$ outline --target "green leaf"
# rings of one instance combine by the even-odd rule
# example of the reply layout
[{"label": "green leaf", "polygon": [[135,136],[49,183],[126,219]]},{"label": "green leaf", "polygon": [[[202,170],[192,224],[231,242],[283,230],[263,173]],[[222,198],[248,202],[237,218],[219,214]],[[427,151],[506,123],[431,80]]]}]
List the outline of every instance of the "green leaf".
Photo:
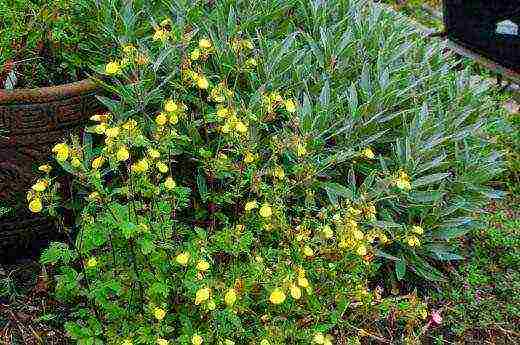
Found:
[{"label": "green leaf", "polygon": [[321,186],[326,192],[328,196],[331,203],[333,204],[337,204],[338,202],[338,197],[342,197],[345,198],[349,200],[353,200],[354,196],[354,195],[353,191],[346,187],[338,183],[334,182],[323,182],[322,181]]},{"label": "green leaf", "polygon": [[406,264],[405,260],[401,259],[395,262],[395,270],[396,276],[398,280],[402,280],[404,278],[406,271]]},{"label": "green leaf", "polygon": [[451,175],[448,173],[438,173],[436,174],[428,175],[412,181],[412,188],[416,188],[421,186],[428,185],[438,182]]}]

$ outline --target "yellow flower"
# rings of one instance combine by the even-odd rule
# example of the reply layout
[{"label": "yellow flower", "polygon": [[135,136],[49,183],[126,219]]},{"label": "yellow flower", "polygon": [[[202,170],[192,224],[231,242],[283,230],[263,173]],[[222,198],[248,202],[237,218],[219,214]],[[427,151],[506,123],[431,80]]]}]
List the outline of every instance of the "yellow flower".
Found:
[{"label": "yellow flower", "polygon": [[152,159],[156,159],[160,158],[160,152],[157,150],[153,148],[149,148],[147,151],[147,153]]},{"label": "yellow flower", "polygon": [[114,75],[120,72],[120,66],[119,62],[115,61],[111,61],[113,62],[109,62],[105,67],[105,73],[109,75]]},{"label": "yellow flower", "polygon": [[205,76],[199,76],[197,79],[197,84],[198,88],[203,89],[208,89],[209,85],[209,83]]},{"label": "yellow flower", "polygon": [[290,113],[294,113],[296,110],[296,106],[295,102],[291,99],[285,101],[285,106],[286,110]]},{"label": "yellow flower", "polygon": [[212,46],[212,44],[210,40],[206,38],[204,38],[199,40],[199,48],[204,49],[210,49]]},{"label": "yellow flower", "polygon": [[370,159],[374,159],[375,157],[375,155],[371,148],[367,147],[362,152],[362,154],[365,158]]},{"label": "yellow flower", "polygon": [[359,241],[360,239],[361,241],[364,237],[364,236],[363,232],[359,230],[355,230],[353,233],[354,238]]},{"label": "yellow flower", "polygon": [[132,130],[136,127],[137,127],[137,122],[135,120],[131,119],[129,120],[123,124],[122,128],[129,131]]},{"label": "yellow flower", "polygon": [[170,176],[166,178],[164,184],[167,190],[172,190],[176,187],[176,183],[171,176]]},{"label": "yellow flower", "polygon": [[39,166],[38,170],[42,172],[49,173],[51,172],[52,168],[50,165],[47,164]]},{"label": "yellow flower", "polygon": [[176,114],[172,113],[171,115],[170,113],[169,120],[170,124],[174,125],[177,124],[178,120],[178,116]]},{"label": "yellow flower", "polygon": [[365,256],[367,253],[367,249],[365,245],[360,245],[357,249],[357,254],[361,256]]},{"label": "yellow flower", "polygon": [[95,133],[100,135],[105,133],[106,129],[107,129],[107,125],[104,123],[100,123],[102,124],[99,124],[94,127],[94,131]]},{"label": "yellow flower", "polygon": [[62,162],[66,161],[69,155],[69,148],[67,144],[63,143],[59,143],[54,146],[52,150],[53,153],[56,153],[56,158],[58,162]]},{"label": "yellow flower", "polygon": [[164,309],[157,307],[155,308],[154,309],[154,317],[159,321],[163,320],[166,314],[166,311]]},{"label": "yellow flower", "polygon": [[191,341],[193,345],[201,345],[203,343],[203,339],[200,335],[196,334],[192,336]]},{"label": "yellow flower", "polygon": [[412,232],[417,233],[415,234],[422,235],[424,233],[424,229],[420,226],[418,226],[414,225],[413,227],[412,225]]},{"label": "yellow flower", "polygon": [[199,289],[196,293],[195,301],[195,305],[198,305],[205,301],[209,299],[211,291],[209,288],[201,288],[203,289]]},{"label": "yellow flower", "polygon": [[227,108],[223,107],[217,110],[217,116],[224,118],[228,116],[229,114],[229,110]]},{"label": "yellow flower", "polygon": [[190,59],[194,61],[195,61],[199,59],[201,54],[200,50],[196,48],[196,49],[193,50],[190,54]]},{"label": "yellow flower", "polygon": [[171,99],[170,99],[165,103],[164,108],[164,110],[167,112],[174,112],[179,109],[178,108],[177,104]]},{"label": "yellow flower", "polygon": [[157,345],[167,345],[169,344],[168,340],[160,338],[158,338],[157,341]]},{"label": "yellow flower", "polygon": [[38,213],[42,211],[42,204],[41,199],[37,198],[33,198],[35,199],[32,199],[28,206],[31,212],[36,213]]},{"label": "yellow flower", "polygon": [[303,253],[306,257],[310,257],[314,255],[314,251],[313,250],[310,246],[306,245],[305,245],[303,249]]},{"label": "yellow flower", "polygon": [[130,155],[128,149],[127,150],[126,146],[121,146],[116,153],[116,157],[118,161],[125,161],[129,159]]},{"label": "yellow flower", "polygon": [[104,163],[105,162],[105,158],[102,156],[98,156],[100,157],[96,157],[92,162],[92,168],[96,170],[100,168]]},{"label": "yellow flower", "polygon": [[93,257],[91,258],[87,261],[86,266],[89,268],[93,268],[97,266],[97,262],[96,258]]},{"label": "yellow flower", "polygon": [[257,65],[257,60],[254,58],[250,58],[245,61],[245,66],[248,68],[256,67]]},{"label": "yellow flower", "polygon": [[133,342],[130,340],[127,339],[123,341],[121,345],[133,345]]},{"label": "yellow flower", "polygon": [[156,166],[159,171],[160,172],[164,174],[168,172],[169,168],[168,167],[165,163],[159,161],[159,162],[156,163]]},{"label": "yellow flower", "polygon": [[129,54],[136,50],[136,48],[132,43],[128,43],[124,45],[123,45],[122,49],[125,54]]},{"label": "yellow flower", "polygon": [[120,131],[121,130],[117,127],[113,127],[111,128],[107,128],[105,132],[105,135],[110,138],[115,138],[119,135]]},{"label": "yellow flower", "polygon": [[210,310],[214,310],[216,309],[216,305],[214,301],[212,300],[210,300],[206,305],[209,311]]},{"label": "yellow flower", "polygon": [[322,233],[326,240],[332,238],[333,234],[333,231],[329,225],[325,225],[322,230]]},{"label": "yellow flower", "polygon": [[419,240],[416,236],[412,235],[407,238],[407,242],[409,246],[413,247],[421,245]]},{"label": "yellow flower", "polygon": [[270,342],[266,339],[262,339],[262,342],[261,340],[260,345],[270,345]]},{"label": "yellow flower", "polygon": [[238,121],[235,125],[235,128],[237,132],[242,133],[242,134],[247,132],[248,128],[242,121]]},{"label": "yellow flower", "polygon": [[232,307],[235,302],[237,298],[237,296],[236,292],[234,288],[230,288],[226,293],[224,299],[225,303],[229,306]]},{"label": "yellow flower", "polygon": [[254,156],[251,152],[247,151],[244,155],[244,162],[247,163],[251,163],[255,161],[255,154]]},{"label": "yellow flower", "polygon": [[257,204],[256,200],[252,200],[254,201],[250,201],[246,203],[245,207],[245,211],[250,211],[258,207],[258,202]]},{"label": "yellow flower", "polygon": [[328,338],[325,338],[323,345],[332,345],[332,341],[330,337],[326,337]]},{"label": "yellow flower", "polygon": [[259,212],[260,216],[267,218],[271,217],[272,213],[272,209],[269,204],[263,204],[260,209]]},{"label": "yellow flower", "polygon": [[290,293],[293,298],[297,300],[301,298],[302,292],[301,294],[301,289],[296,285],[292,285],[290,288]]},{"label": "yellow flower", "polygon": [[298,285],[304,288],[305,288],[309,287],[309,282],[307,278],[303,277],[299,276],[301,277],[298,277]]},{"label": "yellow flower", "polygon": [[146,158],[144,158],[132,165],[131,170],[137,173],[142,173],[146,172],[149,168],[149,166],[148,162]]},{"label": "yellow flower", "polygon": [[177,263],[183,266],[185,266],[188,264],[190,256],[190,254],[186,252],[181,252],[183,253],[178,254],[175,259]]},{"label": "yellow flower", "polygon": [[47,188],[48,184],[48,182],[44,180],[40,180],[30,188],[33,188],[31,189],[37,192],[42,192]]},{"label": "yellow flower", "polygon": [[208,262],[206,260],[202,259],[198,261],[196,268],[201,271],[206,271],[208,270],[210,266]]},{"label": "yellow flower", "polygon": [[271,293],[269,299],[271,303],[277,305],[282,303],[285,301],[286,297],[285,293],[279,288],[275,288]]},{"label": "yellow flower", "polygon": [[313,342],[317,344],[324,344],[325,340],[325,339],[324,335],[320,332],[316,332],[313,338]]},{"label": "yellow flower", "polygon": [[160,126],[164,126],[167,122],[168,120],[167,116],[163,113],[160,113],[156,118],[155,120],[156,124]]},{"label": "yellow flower", "polygon": [[306,155],[307,151],[304,145],[298,145],[297,148],[297,152],[296,152],[298,156],[301,156],[299,157]]},{"label": "yellow flower", "polygon": [[285,173],[283,168],[279,166],[276,166],[273,172],[273,174],[276,178],[283,179],[285,177]]},{"label": "yellow flower", "polygon": [[71,163],[72,167],[77,168],[79,168],[81,165],[82,164],[80,160],[76,157],[74,157],[73,159],[72,157]]},{"label": "yellow flower", "polygon": [[411,187],[410,178],[407,173],[402,170],[401,169],[398,173],[398,177],[394,180],[394,184],[400,189],[405,190],[411,190]]},{"label": "yellow flower", "polygon": [[155,32],[153,37],[153,41],[155,41],[159,40],[163,41],[167,39],[168,33],[166,30],[158,28]]}]

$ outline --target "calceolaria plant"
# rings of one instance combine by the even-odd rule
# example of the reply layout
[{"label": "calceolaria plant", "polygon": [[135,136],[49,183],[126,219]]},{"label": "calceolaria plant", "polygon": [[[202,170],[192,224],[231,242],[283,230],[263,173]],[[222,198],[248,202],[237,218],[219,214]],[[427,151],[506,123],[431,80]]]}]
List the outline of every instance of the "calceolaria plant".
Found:
[{"label": "calceolaria plant", "polygon": [[[377,296],[367,290],[366,280],[375,243],[387,241],[387,237],[375,228],[376,206],[372,200],[344,201],[333,204],[323,190],[317,174],[329,164],[311,138],[302,134],[293,115],[300,105],[287,90],[263,90],[250,97],[241,97],[228,77],[215,75],[208,67],[215,51],[212,41],[206,38],[173,44],[166,28],[159,27],[154,35],[152,50],[144,52],[135,45],[124,45],[122,60],[108,62],[104,73],[123,81],[110,87],[121,97],[119,101],[105,100],[111,112],[94,116],[84,139],[60,143],[54,147],[55,160],[73,177],[75,198],[70,202],[82,204],[76,219],[77,235],[73,245],[54,244],[43,254],[42,263],[62,264],[57,280],[57,296],[72,301],[83,300],[88,303],[76,313],[82,322],[67,325],[68,332],[78,340],[120,344],[166,344],[171,341],[186,344],[227,344],[253,342],[261,345],[309,341],[319,344],[331,344],[334,338],[330,332],[350,303],[368,304]],[[50,166],[39,167],[45,175],[28,192],[29,207],[34,213],[46,208],[52,213],[60,213],[60,202]],[[161,91],[148,82],[155,74],[153,62],[158,60],[153,47],[161,54],[168,50],[179,69],[173,69]],[[244,47],[249,63],[240,75],[254,79],[254,46],[250,40],[235,38],[229,45]],[[426,315],[425,305],[414,300],[406,317],[415,322]]]},{"label": "calceolaria plant", "polygon": [[[59,216],[68,208],[76,222],[64,226],[73,240],[66,244],[53,243],[42,256],[42,263],[59,265],[55,292],[60,299],[78,303],[77,322],[67,324],[68,333],[81,343],[136,344],[330,344],[336,342],[339,327],[354,329],[361,337],[371,333],[350,324],[351,314],[359,315],[358,321],[394,317],[409,331],[428,315],[425,305],[413,293],[398,300],[383,297],[380,289],[369,289],[368,281],[381,265],[381,258],[391,261],[399,279],[403,277],[409,264],[413,271],[431,279],[442,278],[424,257],[433,253],[440,259],[457,258],[444,243],[464,232],[469,216],[484,197],[477,195],[494,192],[482,186],[497,168],[497,155],[485,156],[478,151],[476,104],[465,86],[465,79],[446,70],[431,51],[423,51],[422,46],[381,54],[388,63],[369,63],[381,48],[369,43],[385,39],[384,27],[393,25],[395,18],[354,1],[332,1],[324,3],[307,2],[292,9],[294,23],[303,33],[290,35],[283,42],[263,36],[263,27],[237,29],[235,13],[229,9],[226,35],[219,26],[198,32],[191,26],[169,18],[153,21],[153,31],[141,40],[121,43],[121,58],[106,62],[101,82],[114,97],[101,99],[109,112],[93,116],[84,137],[57,144],[53,150],[57,164],[72,177],[71,190],[63,193],[50,165],[41,166],[42,176],[27,195],[30,210]],[[190,12],[193,22],[207,22],[224,9],[217,7],[206,19]],[[448,111],[438,105],[453,98],[461,104]],[[413,36],[393,28],[399,33],[387,39],[405,40]],[[429,72],[411,71],[420,63],[428,64]],[[453,119],[463,109],[467,116]],[[489,174],[477,174],[488,166]],[[355,52],[362,46],[363,57]]]}]

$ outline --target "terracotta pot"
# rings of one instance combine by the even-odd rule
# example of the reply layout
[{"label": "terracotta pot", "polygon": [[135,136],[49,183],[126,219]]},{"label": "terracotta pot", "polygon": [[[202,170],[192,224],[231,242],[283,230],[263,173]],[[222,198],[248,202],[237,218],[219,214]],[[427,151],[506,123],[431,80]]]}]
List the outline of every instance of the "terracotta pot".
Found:
[{"label": "terracotta pot", "polygon": [[15,213],[0,219],[0,258],[7,248],[18,248],[25,247],[32,242],[52,238],[55,232],[52,222],[38,215],[33,214],[27,209],[25,198],[27,190],[33,183],[36,175],[37,167],[48,159],[53,145],[67,137],[71,132],[78,131],[85,123],[88,117],[102,109],[95,97],[98,88],[94,82],[89,79],[59,86],[33,89],[21,89],[9,91],[0,90],[0,201],[15,206]]}]

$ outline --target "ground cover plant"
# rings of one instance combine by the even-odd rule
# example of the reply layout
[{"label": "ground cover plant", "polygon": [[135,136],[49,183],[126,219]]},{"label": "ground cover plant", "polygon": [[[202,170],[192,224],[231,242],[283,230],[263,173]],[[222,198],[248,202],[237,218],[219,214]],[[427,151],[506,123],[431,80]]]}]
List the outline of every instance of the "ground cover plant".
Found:
[{"label": "ground cover plant", "polygon": [[[85,136],[55,145],[55,163],[41,166],[42,176],[28,192],[28,207],[34,212],[47,212],[53,216],[73,212],[75,224],[61,223],[72,239],[67,243],[55,243],[42,255],[42,263],[56,268],[56,297],[79,306],[65,329],[78,343],[157,344],[177,343],[208,344],[355,343],[361,338],[401,342],[417,340],[438,316],[413,293],[395,297],[384,284],[370,285],[370,279],[385,271],[393,282],[417,276],[436,282],[446,278],[432,263],[460,259],[451,246],[475,224],[476,215],[489,199],[502,196],[487,184],[502,168],[500,157],[482,131],[488,120],[484,116],[497,105],[484,84],[474,84],[467,71],[456,72],[457,60],[443,54],[442,46],[424,41],[408,22],[365,1],[293,2],[250,2],[230,1],[212,5],[168,3],[164,9],[124,8],[120,18],[128,29],[145,13],[149,29],[146,36],[127,34],[119,41],[121,56],[105,64],[103,84],[115,97],[102,99],[110,112],[94,116]],[[54,174],[61,169],[75,178],[71,192],[63,193]],[[394,332],[381,333],[380,324],[387,323]]]}]

